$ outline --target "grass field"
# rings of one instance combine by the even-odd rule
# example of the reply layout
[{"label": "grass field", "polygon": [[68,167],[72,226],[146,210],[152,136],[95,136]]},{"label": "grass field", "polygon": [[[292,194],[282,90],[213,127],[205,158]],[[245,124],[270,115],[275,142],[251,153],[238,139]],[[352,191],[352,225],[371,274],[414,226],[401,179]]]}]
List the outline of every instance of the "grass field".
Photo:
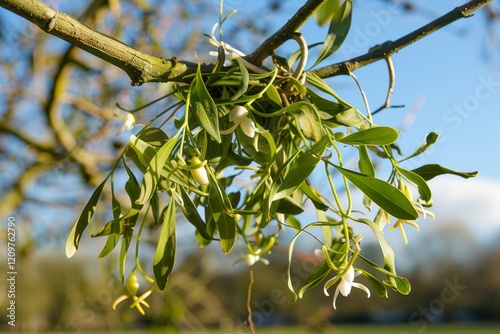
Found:
[{"label": "grass field", "polygon": [[[309,333],[342,334],[500,334],[500,322],[499,324],[467,325],[446,325],[430,324],[426,327],[422,326],[412,326],[407,324],[403,325],[347,325],[333,326],[329,328],[325,328],[321,331],[314,331],[310,329],[297,327],[257,328],[257,334],[305,334]],[[211,334],[216,334],[220,333],[229,334],[229,332],[212,331]],[[244,331],[241,333],[249,333],[249,331]]]},{"label": "grass field", "polygon": [[[454,325],[430,324],[425,328],[422,326],[400,325],[347,325],[333,326],[325,328],[320,331],[299,327],[283,327],[257,328],[257,334],[306,334],[310,333],[339,334],[470,334],[500,334],[500,323],[496,324],[468,325],[462,325],[452,324]],[[78,334],[149,334],[172,333],[178,333],[178,332],[161,329],[142,331],[104,332],[87,332],[79,331]],[[198,333],[221,334],[231,334],[235,333],[242,334],[251,333],[247,328],[242,327],[238,330],[232,331],[222,331],[198,332],[188,331],[180,333]],[[8,332],[0,332],[0,334],[16,333],[31,334],[18,331],[12,331]],[[49,334],[55,333],[45,333]]]}]

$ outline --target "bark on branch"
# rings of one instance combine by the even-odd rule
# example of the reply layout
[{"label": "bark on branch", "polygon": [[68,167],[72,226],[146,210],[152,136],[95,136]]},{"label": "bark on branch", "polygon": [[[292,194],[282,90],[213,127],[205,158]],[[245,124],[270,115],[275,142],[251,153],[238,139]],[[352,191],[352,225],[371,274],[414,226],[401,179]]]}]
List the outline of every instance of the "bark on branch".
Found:
[{"label": "bark on branch", "polygon": [[[133,85],[139,85],[145,82],[183,81],[183,77],[196,71],[196,64],[184,61],[178,61],[174,58],[164,59],[143,53],[123,43],[90,28],[68,15],[54,9],[37,0],[0,0],[0,6],[32,22],[48,33],[58,37],[124,70],[130,77]],[[417,30],[397,40],[371,49],[368,53],[355,58],[318,69],[314,71],[320,77],[325,78],[348,73],[386,57],[451,23],[459,19],[471,16],[473,12],[493,1],[491,0],[472,0]],[[286,42],[326,0],[308,0],[286,24],[264,42],[251,54],[246,57],[248,61],[258,65],[277,48]],[[203,68],[203,72],[210,72],[213,66],[208,65]]]},{"label": "bark on branch", "polygon": [[308,0],[286,24],[275,33],[267,39],[251,54],[245,57],[249,62],[258,65],[262,64],[263,60],[269,56],[279,47],[292,38],[294,34],[309,18],[326,0]]},{"label": "bark on branch", "polygon": [[455,9],[422,27],[394,41],[390,41],[373,48],[366,54],[341,62],[314,70],[313,72],[322,78],[326,78],[349,73],[374,62],[385,58],[409,45],[455,21],[464,18],[470,17],[475,11],[493,1],[491,0],[473,0]]}]

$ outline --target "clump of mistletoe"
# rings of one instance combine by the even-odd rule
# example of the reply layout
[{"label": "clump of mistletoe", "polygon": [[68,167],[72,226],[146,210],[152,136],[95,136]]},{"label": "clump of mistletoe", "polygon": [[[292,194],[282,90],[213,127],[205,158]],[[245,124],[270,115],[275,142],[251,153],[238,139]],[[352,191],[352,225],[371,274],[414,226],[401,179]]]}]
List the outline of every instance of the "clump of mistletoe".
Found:
[{"label": "clump of mistletoe", "polygon": [[[345,101],[314,71],[304,71],[308,58],[308,47],[303,36],[297,31],[291,36],[299,44],[299,50],[287,59],[274,55],[271,68],[254,65],[240,52],[222,41],[222,24],[228,16],[212,29],[209,42],[216,47],[217,61],[208,74],[198,64],[196,72],[183,78],[168,95],[177,101],[147,124],[135,135],[131,135],[127,146],[107,177],[96,189],[67,239],[66,252],[69,257],[76,252],[83,233],[91,220],[105,184],[111,182],[113,219],[104,225],[93,237],[107,237],[107,241],[99,257],[107,256],[121,241],[120,258],[120,274],[124,282],[126,257],[133,238],[137,239],[135,265],[126,281],[128,293],[120,297],[114,304],[131,297],[133,306],[143,313],[142,305],[149,306],[145,300],[154,288],[164,289],[173,270],[176,256],[176,214],[179,210],[196,229],[196,239],[201,247],[217,241],[225,254],[230,253],[237,240],[245,244],[248,254],[242,259],[251,267],[276,245],[279,234],[286,225],[297,231],[289,246],[288,267],[288,286],[297,300],[308,290],[326,280],[324,292],[336,285],[333,306],[339,293],[346,297],[353,286],[362,289],[370,296],[370,289],[353,281],[358,274],[365,276],[378,296],[388,296],[388,287],[402,294],[410,293],[410,283],[396,272],[394,253],[382,233],[386,225],[400,229],[406,243],[405,226],[409,225],[418,229],[417,221],[421,215],[433,216],[425,209],[433,203],[427,181],[438,175],[448,173],[469,177],[476,173],[459,173],[431,163],[412,170],[403,168],[400,163],[421,154],[437,140],[437,133],[430,133],[423,144],[406,158],[398,158],[397,141],[400,133],[396,128],[375,124],[365,99],[365,112]],[[310,273],[310,278],[299,287],[293,285],[290,271],[294,245],[298,237],[316,228],[323,232],[323,240],[317,239],[324,261]],[[326,40],[314,66],[320,63],[340,47],[350,27],[352,1],[348,0],[334,12]],[[142,268],[137,255],[141,232],[146,225],[157,225],[161,228],[152,264],[154,278],[149,277]],[[360,254],[362,235],[356,232],[360,224],[368,226],[378,240],[383,256],[383,263],[376,263]],[[113,175],[121,165],[129,176],[125,188],[131,203],[119,203],[115,196]],[[374,157],[389,161],[392,171],[387,179],[378,178],[372,161]],[[372,219],[356,210],[351,194],[353,187],[365,194],[362,203],[373,215]],[[317,220],[306,225],[296,217],[302,213],[306,201],[316,208]],[[345,146],[357,152],[358,169],[348,169],[342,162]],[[151,126],[152,121],[169,112],[173,131]],[[151,284],[151,288],[138,298],[137,269]],[[319,192],[311,178],[313,172],[328,185],[329,193]],[[127,113],[121,130],[131,130],[136,122],[133,113]],[[248,179],[244,186],[235,183],[236,177]],[[360,261],[371,270],[358,269]],[[339,191],[346,192],[345,201],[340,198]],[[418,199],[413,198],[413,188],[418,192]],[[218,26],[220,35],[215,37]]]}]

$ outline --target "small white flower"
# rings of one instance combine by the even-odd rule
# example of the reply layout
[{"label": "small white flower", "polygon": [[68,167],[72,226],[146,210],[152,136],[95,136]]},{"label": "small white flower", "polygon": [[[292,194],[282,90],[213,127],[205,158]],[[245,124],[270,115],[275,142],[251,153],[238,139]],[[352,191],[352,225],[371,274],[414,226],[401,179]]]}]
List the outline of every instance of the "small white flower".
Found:
[{"label": "small white flower", "polygon": [[261,249],[259,249],[254,253],[256,254],[247,254],[235,261],[233,265],[234,265],[240,262],[244,262],[248,267],[252,267],[254,265],[258,262],[262,262],[263,264],[268,265],[269,263],[268,259],[262,258],[260,257]]},{"label": "small white flower", "polygon": [[233,108],[229,114],[229,120],[235,124],[227,130],[221,130],[220,133],[223,134],[228,134],[232,132],[239,126],[240,126],[245,135],[251,138],[255,138],[255,133],[259,133],[266,132],[266,130],[261,130],[256,127],[254,121],[248,117],[248,111],[245,107],[237,105]]},{"label": "small white flower", "polygon": [[[217,48],[222,47],[225,51],[225,52],[229,57],[229,59],[233,59],[246,56],[245,55],[245,54],[226,43],[222,41],[218,41],[215,36],[215,32],[218,26],[217,22],[213,27],[211,33],[209,42],[214,46]],[[216,51],[210,51],[209,54],[216,57],[218,56],[218,52]],[[228,52],[231,51],[231,53]]]},{"label": "small white flower", "polygon": [[116,115],[117,117],[122,118],[122,123],[121,127],[117,130],[116,135],[120,135],[124,130],[130,130],[134,127],[135,123],[135,117],[130,113],[126,113],[124,116],[120,115]]},{"label": "small white flower", "polygon": [[[341,277],[340,282],[337,287],[333,299],[333,306],[336,310],[336,300],[338,296],[339,292],[345,297],[349,295],[353,286],[366,292],[369,299],[370,293],[369,289],[365,286],[359,283],[355,283],[354,280],[355,277],[360,275],[362,272],[356,272],[355,274],[354,267],[350,266],[346,273]],[[329,280],[325,283],[324,292],[326,296],[330,296],[327,290],[329,283],[337,279],[337,275],[335,277]]]},{"label": "small white flower", "polygon": [[[222,41],[219,42],[215,36],[215,32],[218,26],[217,22],[213,27],[211,33],[209,43],[217,48],[222,47],[226,55],[228,55],[229,60],[237,59],[242,62],[247,69],[252,71],[256,73],[260,73],[262,74],[266,73],[266,71],[257,66],[250,63],[244,58],[245,54],[237,49]],[[218,57],[218,51],[210,51],[209,54],[211,56]]]}]

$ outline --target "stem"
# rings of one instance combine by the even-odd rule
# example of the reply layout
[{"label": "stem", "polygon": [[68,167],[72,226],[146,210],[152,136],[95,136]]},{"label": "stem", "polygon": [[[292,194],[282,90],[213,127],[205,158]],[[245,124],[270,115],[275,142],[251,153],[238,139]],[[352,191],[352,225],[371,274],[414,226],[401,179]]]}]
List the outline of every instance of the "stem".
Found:
[{"label": "stem", "polygon": [[[300,60],[298,65],[295,71],[291,77],[294,78],[298,81],[304,84],[305,80],[305,76],[303,81],[299,79],[302,75],[305,67],[308,60],[308,46],[306,41],[303,36],[300,32],[295,32],[292,38],[299,44],[301,54],[300,55]],[[289,81],[284,89],[285,93],[290,93],[294,85],[293,81]]]},{"label": "stem", "polygon": [[308,0],[296,13],[292,18],[275,33],[267,39],[251,54],[245,57],[249,62],[258,66],[262,64],[263,60],[269,56],[279,47],[287,41],[292,38],[295,33],[326,0]]},{"label": "stem", "polygon": [[303,36],[300,32],[296,32],[293,36],[293,38],[299,45],[301,52],[300,61],[295,72],[293,73],[293,77],[299,81],[308,60],[308,46],[306,41]]},{"label": "stem", "polygon": [[368,119],[371,124],[373,124],[372,121],[372,117],[369,105],[368,100],[365,93],[362,88],[357,78],[353,73],[349,73],[349,76],[351,76],[355,82],[362,96],[367,112]]},{"label": "stem", "polygon": [[247,309],[248,313],[247,322],[250,330],[252,334],[256,333],[255,325],[252,318],[251,298],[252,292],[252,287],[254,283],[254,278],[253,267],[250,267],[250,279],[248,287],[247,298]]},{"label": "stem", "polygon": [[466,18],[471,16],[475,11],[493,1],[491,0],[473,0],[455,9],[424,26],[394,41],[390,41],[374,48],[366,54],[338,63],[314,70],[313,72],[322,78],[327,78],[343,74],[347,76],[351,72],[379,60],[386,58],[390,55],[397,52],[407,46],[412,44],[426,36],[461,18]]}]

